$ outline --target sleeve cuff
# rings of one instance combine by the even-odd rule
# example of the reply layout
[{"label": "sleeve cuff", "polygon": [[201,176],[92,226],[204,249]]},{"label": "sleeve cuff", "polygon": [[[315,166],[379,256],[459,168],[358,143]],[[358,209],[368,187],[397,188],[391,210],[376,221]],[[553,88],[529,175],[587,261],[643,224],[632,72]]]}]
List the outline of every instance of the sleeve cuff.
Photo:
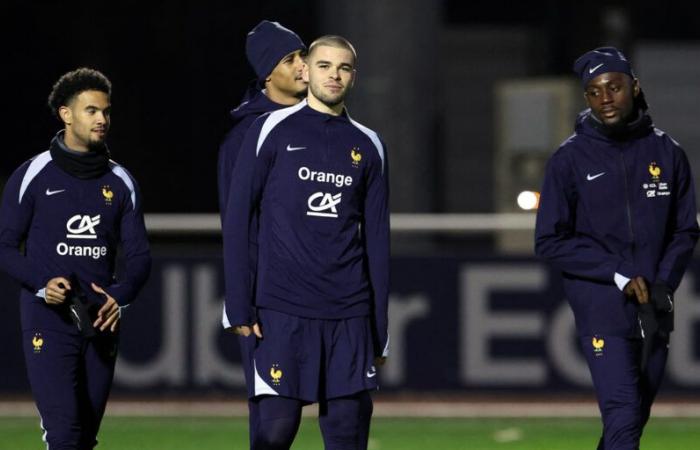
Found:
[{"label": "sleeve cuff", "polygon": [[615,272],[614,279],[615,283],[620,290],[620,291],[624,291],[625,286],[629,283],[630,279],[630,278],[624,276],[619,273]]}]

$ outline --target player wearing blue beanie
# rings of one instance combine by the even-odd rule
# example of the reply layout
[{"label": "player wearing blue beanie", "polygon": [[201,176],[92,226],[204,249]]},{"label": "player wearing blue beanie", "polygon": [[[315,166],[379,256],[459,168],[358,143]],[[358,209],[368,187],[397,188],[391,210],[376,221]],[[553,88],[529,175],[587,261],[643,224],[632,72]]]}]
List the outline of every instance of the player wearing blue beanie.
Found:
[{"label": "player wearing blue beanie", "polygon": [[630,63],[621,51],[612,47],[602,47],[585,53],[575,61],[574,70],[581,79],[588,108],[579,115],[575,126],[576,132],[561,145],[548,162],[541,194],[535,233],[535,252],[562,272],[565,293],[574,313],[579,339],[591,373],[603,422],[603,431],[597,450],[638,450],[643,429],[649,419],[651,407],[663,378],[673,324],[673,296],[691,259],[698,236],[694,184],[687,157],[677,142],[653,125],[642,90]]},{"label": "player wearing blue beanie", "polygon": [[[231,178],[245,133],[256,118],[263,114],[296,104],[306,95],[307,87],[302,78],[303,57],[307,48],[297,34],[276,22],[263,20],[248,33],[246,41],[246,53],[248,61],[258,77],[251,82],[241,104],[231,111],[233,125],[220,146],[218,164],[218,184],[220,215],[223,223]],[[251,447],[255,448],[254,439],[257,434],[259,421],[258,404],[252,398],[254,379],[251,360],[254,340],[241,337],[239,341],[243,366],[249,391],[249,426]],[[257,225],[254,224],[250,237],[250,258],[256,261],[258,252],[257,239]],[[255,280],[256,274],[254,269],[251,273],[251,279]],[[224,320],[224,328],[230,329],[228,323]]]}]

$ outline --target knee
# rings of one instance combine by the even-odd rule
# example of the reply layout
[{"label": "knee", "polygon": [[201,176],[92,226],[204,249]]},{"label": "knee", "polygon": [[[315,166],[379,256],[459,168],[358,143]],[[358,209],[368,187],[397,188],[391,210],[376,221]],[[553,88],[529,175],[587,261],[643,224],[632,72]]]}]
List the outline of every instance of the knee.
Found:
[{"label": "knee", "polygon": [[256,450],[285,450],[290,448],[295,436],[298,426],[298,422],[294,419],[274,419],[261,421],[258,427],[255,440],[256,446]]}]

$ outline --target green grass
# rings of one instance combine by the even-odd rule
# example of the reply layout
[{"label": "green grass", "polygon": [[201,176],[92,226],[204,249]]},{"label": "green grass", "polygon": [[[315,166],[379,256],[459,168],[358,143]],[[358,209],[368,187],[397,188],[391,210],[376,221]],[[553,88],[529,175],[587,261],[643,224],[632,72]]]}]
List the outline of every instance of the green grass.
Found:
[{"label": "green grass", "polygon": [[[377,450],[593,450],[596,446],[600,428],[598,419],[401,419],[377,418],[373,421],[369,449]],[[106,417],[101,428],[98,450],[241,450],[247,448],[247,420],[239,418],[115,418]],[[697,447],[700,440],[700,419],[674,419],[661,418],[652,420],[646,429],[641,450],[689,450]],[[44,449],[37,420],[25,418],[0,418],[0,449],[24,450]],[[304,419],[293,450],[319,450],[323,448],[316,419]]]}]

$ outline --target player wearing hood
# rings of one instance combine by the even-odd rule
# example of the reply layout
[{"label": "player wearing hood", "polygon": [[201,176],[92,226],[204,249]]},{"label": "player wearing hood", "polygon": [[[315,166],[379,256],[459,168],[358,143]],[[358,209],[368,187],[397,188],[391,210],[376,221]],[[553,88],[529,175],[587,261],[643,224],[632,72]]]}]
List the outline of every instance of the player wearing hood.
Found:
[{"label": "player wearing hood", "polygon": [[[218,166],[218,185],[220,216],[223,225],[231,177],[245,134],[256,118],[265,113],[298,104],[306,95],[307,85],[302,78],[303,57],[306,51],[306,47],[297,34],[276,22],[263,20],[248,34],[246,42],[246,55],[257,76],[251,83],[240,105],[231,112],[233,126],[224,139],[219,149]],[[242,361],[249,397],[252,398],[253,375],[251,361],[254,340],[241,338],[239,340]],[[255,447],[254,440],[257,433],[259,418],[257,402],[251,399],[249,403],[249,431],[251,448]],[[256,225],[249,236],[250,258],[256,261],[258,249]],[[251,278],[254,279],[256,274],[256,264],[251,264]],[[231,328],[224,322],[224,328]]]},{"label": "player wearing hood", "polygon": [[673,328],[673,295],[690,261],[698,236],[694,185],[687,157],[677,142],[653,125],[640,84],[625,56],[616,48],[604,47],[587,52],[575,62],[574,69],[581,79],[588,108],[578,116],[575,134],[563,143],[548,162],[537,216],[535,249],[537,254],[562,271],[566,296],[573,310],[580,341],[590,369],[603,421],[603,432],[597,450],[637,450],[665,369],[670,335]]},{"label": "player wearing hood", "polygon": [[219,149],[218,170],[218,185],[220,214],[223,221],[231,175],[245,133],[256,118],[261,114],[297,104],[306,96],[307,85],[302,78],[303,57],[306,51],[306,47],[297,34],[276,22],[263,20],[247,35],[246,48],[247,59],[256,73],[257,79],[252,81],[240,105],[231,111],[233,126],[224,139]]}]

